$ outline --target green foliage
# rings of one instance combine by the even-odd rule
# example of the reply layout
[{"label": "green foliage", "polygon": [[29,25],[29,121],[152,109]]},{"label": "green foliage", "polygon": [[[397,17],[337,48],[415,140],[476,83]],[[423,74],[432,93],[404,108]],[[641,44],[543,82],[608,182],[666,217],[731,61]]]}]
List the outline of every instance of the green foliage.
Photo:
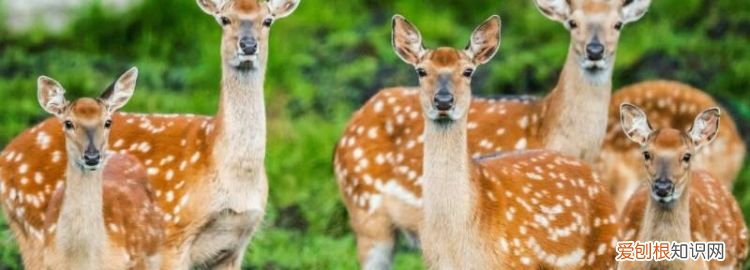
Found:
[{"label": "green foliage", "polygon": [[[269,115],[269,140],[267,163],[270,182],[269,213],[264,229],[258,235],[245,259],[247,269],[356,269],[355,240],[349,228],[346,211],[340,201],[331,166],[333,147],[351,112],[381,87],[416,84],[416,76],[411,68],[397,59],[390,46],[390,18],[396,12],[403,14],[420,28],[427,46],[465,46],[473,27],[494,13],[503,16],[503,35],[500,54],[478,73],[475,83],[476,94],[542,94],[553,86],[566,55],[569,38],[563,27],[544,18],[529,1],[457,1],[388,0],[342,1],[303,0],[296,13],[273,24],[266,90]],[[95,95],[131,65],[141,69],[137,93],[125,110],[144,112],[182,112],[213,114],[216,110],[220,74],[219,57],[220,29],[213,18],[204,14],[189,0],[146,1],[124,14],[112,14],[97,1],[77,14],[77,19],[63,34],[51,35],[40,29],[19,35],[11,35],[0,25],[0,143],[4,145],[22,130],[46,117],[36,102],[36,77],[43,74],[59,80],[72,96]],[[622,33],[614,81],[619,86],[646,79],[663,78],[684,81],[706,90],[729,107],[744,134],[748,134],[750,114],[750,46],[750,2],[725,0],[658,0],[642,20],[626,27]],[[4,225],[0,245],[0,269],[19,269],[18,251]],[[740,176],[734,193],[750,218],[750,170]],[[422,269],[418,253],[401,247],[396,262],[397,269]]]}]

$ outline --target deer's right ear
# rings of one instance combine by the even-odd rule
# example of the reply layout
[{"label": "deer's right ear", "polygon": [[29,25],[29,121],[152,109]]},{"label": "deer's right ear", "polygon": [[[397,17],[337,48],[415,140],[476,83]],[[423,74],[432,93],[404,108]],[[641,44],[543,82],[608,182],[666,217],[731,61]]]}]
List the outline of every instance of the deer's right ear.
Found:
[{"label": "deer's right ear", "polygon": [[652,131],[652,129],[645,113],[638,107],[634,105],[626,103],[620,105],[620,120],[622,128],[628,138],[634,142],[638,143],[640,145],[644,145]]},{"label": "deer's right ear", "polygon": [[218,7],[215,1],[213,0],[196,0],[199,7],[206,13],[210,15],[215,16],[219,11]]},{"label": "deer's right ear", "polygon": [[414,65],[418,64],[420,60],[425,53],[425,49],[422,43],[422,38],[418,29],[401,15],[395,15],[392,20],[392,45],[397,55],[404,61],[410,64]]},{"label": "deer's right ear", "polygon": [[138,68],[133,67],[120,76],[119,79],[104,91],[99,98],[106,106],[108,111],[111,113],[119,109],[125,105],[133,95],[135,89],[138,72]]},{"label": "deer's right ear", "polygon": [[53,79],[45,76],[40,76],[37,81],[38,89],[38,101],[42,108],[46,111],[56,116],[60,116],[63,112],[64,108],[68,102],[64,97],[65,91],[63,87],[59,83]]},{"label": "deer's right ear", "polygon": [[564,23],[566,23],[571,13],[571,9],[568,3],[568,0],[534,0],[534,2],[537,7],[543,15],[552,20],[558,21]]}]

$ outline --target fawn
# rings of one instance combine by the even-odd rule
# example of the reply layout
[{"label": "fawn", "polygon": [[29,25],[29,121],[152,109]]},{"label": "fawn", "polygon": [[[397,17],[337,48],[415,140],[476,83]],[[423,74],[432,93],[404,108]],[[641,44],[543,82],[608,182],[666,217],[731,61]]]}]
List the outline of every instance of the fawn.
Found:
[{"label": "fawn", "polygon": [[[138,70],[134,68],[125,73],[98,98],[83,98],[70,102],[64,97],[65,89],[56,81],[42,75],[38,80],[38,99],[42,108],[59,119],[57,126],[64,134],[65,155],[59,158],[68,165],[63,175],[56,176],[66,180],[57,182],[58,188],[52,195],[44,215],[45,227],[43,262],[45,269],[159,269],[159,249],[164,236],[162,215],[148,183],[145,169],[133,156],[107,153],[108,138],[112,124],[111,115],[127,103],[134,92]],[[42,196],[29,194],[35,202]],[[37,172],[34,180],[38,181],[39,173]]]},{"label": "fawn", "polygon": [[471,101],[471,81],[474,69],[492,59],[499,47],[501,22],[499,16],[493,16],[475,29],[465,50],[449,48],[424,49],[418,29],[402,17],[397,14],[393,19],[393,47],[398,56],[416,69],[420,79],[418,96],[424,123],[424,219],[420,232],[425,259],[432,269],[505,269],[535,268],[574,269],[582,268],[605,269],[614,266],[614,245],[618,229],[614,207],[610,197],[591,169],[580,161],[548,150],[519,151],[473,161],[468,150],[467,135],[467,117]]},{"label": "fawn", "polygon": [[[639,147],[632,143],[622,131],[620,123],[620,104],[629,103],[645,109],[649,120],[657,126],[687,129],[692,125],[695,116],[704,108],[720,106],[714,99],[703,91],[682,83],[671,81],[647,81],[624,87],[614,93],[611,101],[607,131],[597,167],[601,178],[609,183],[618,210],[622,210],[631,196],[640,185],[641,175],[645,175]],[[714,142],[701,148],[690,163],[692,168],[704,170],[720,180],[729,191],[743,164],[746,147],[731,116],[723,109],[720,125],[721,132],[717,134]]]},{"label": "fawn", "polygon": [[719,108],[710,108],[699,114],[686,132],[671,128],[653,129],[645,113],[639,107],[626,103],[620,106],[621,116],[621,125],[625,135],[634,142],[640,145],[642,161],[647,171],[647,180],[631,197],[622,215],[624,222],[623,232],[624,240],[684,242],[697,241],[719,241],[725,244],[725,261],[698,261],[670,260],[641,262],[624,261],[620,263],[619,269],[703,269],[739,269],[747,254],[747,229],[741,212],[737,203],[719,181],[707,172],[692,169],[692,162],[700,149],[710,143],[716,138],[719,127],[720,112]]}]

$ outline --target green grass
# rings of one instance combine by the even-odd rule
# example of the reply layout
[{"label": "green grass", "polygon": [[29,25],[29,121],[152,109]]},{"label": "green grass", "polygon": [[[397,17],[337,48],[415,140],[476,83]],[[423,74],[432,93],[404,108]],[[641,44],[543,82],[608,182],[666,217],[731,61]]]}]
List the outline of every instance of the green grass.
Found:
[{"label": "green grass", "polygon": [[[499,55],[485,67],[480,68],[474,85],[477,94],[542,94],[554,84],[567,50],[569,38],[561,25],[547,20],[527,1],[474,0],[470,2],[453,0],[427,1],[419,0],[345,1],[303,0],[300,6],[290,17],[274,22],[266,87],[269,121],[267,164],[270,184],[269,213],[263,229],[257,236],[245,258],[247,269],[356,269],[355,243],[332,173],[332,148],[351,113],[382,86],[415,85],[417,79],[412,69],[397,59],[390,46],[390,18],[395,13],[402,13],[420,28],[427,46],[465,46],[472,28],[494,13],[503,17],[503,38]],[[220,28],[213,19],[202,13],[193,1],[185,0],[146,1],[124,14],[111,14],[96,4],[78,11],[76,20],[64,33],[52,35],[39,28],[23,34],[9,34],[0,24],[0,127],[0,147],[24,129],[46,117],[36,102],[36,77],[43,74],[55,78],[65,86],[72,97],[97,94],[119,74],[131,66],[140,67],[137,93],[125,110],[143,112],[182,112],[212,114],[216,111],[220,76],[219,55]],[[750,127],[750,32],[750,1],[658,0],[642,20],[624,28],[619,48],[614,84],[620,86],[646,79],[665,78],[687,82],[708,91],[729,108],[747,141]],[[18,251],[5,224],[0,223],[0,269],[19,269]],[[746,167],[736,184],[734,193],[747,217],[750,217],[750,171]],[[419,269],[423,267],[417,252],[400,246],[396,262],[397,269]]]}]

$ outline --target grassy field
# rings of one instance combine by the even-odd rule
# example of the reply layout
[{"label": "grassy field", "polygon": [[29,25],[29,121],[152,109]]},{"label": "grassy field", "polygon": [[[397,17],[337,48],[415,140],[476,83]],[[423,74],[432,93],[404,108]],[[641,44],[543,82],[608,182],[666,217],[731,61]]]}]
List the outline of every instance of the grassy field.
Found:
[{"label": "grassy field", "polygon": [[[390,18],[396,12],[403,14],[420,28],[428,46],[464,46],[473,27],[494,13],[503,17],[503,39],[499,56],[478,71],[474,86],[477,95],[514,94],[543,94],[554,85],[568,46],[568,34],[560,24],[546,20],[529,1],[451,0],[380,0],[343,1],[304,0],[293,15],[274,23],[266,86],[269,126],[267,165],[271,188],[268,219],[245,257],[246,269],[356,269],[354,239],[332,175],[331,161],[333,146],[350,114],[382,86],[416,85],[415,73],[397,58],[390,47]],[[124,14],[111,14],[96,2],[75,14],[76,20],[62,33],[53,35],[40,28],[21,34],[9,34],[0,24],[0,127],[0,147],[22,130],[46,117],[36,101],[36,77],[43,74],[59,80],[72,96],[95,95],[130,66],[139,66],[140,72],[136,94],[124,111],[214,114],[217,106],[220,73],[219,58],[220,28],[212,18],[202,13],[192,0],[147,1]],[[614,78],[615,87],[647,79],[664,78],[690,83],[709,92],[731,111],[747,141],[750,129],[750,1],[713,0],[657,0],[645,18],[623,29]],[[17,249],[4,224],[0,234],[0,269],[20,269]],[[750,170],[746,169],[737,181],[734,193],[744,209],[746,218],[750,216]],[[397,269],[418,269],[422,267],[417,253],[400,246]]]}]

